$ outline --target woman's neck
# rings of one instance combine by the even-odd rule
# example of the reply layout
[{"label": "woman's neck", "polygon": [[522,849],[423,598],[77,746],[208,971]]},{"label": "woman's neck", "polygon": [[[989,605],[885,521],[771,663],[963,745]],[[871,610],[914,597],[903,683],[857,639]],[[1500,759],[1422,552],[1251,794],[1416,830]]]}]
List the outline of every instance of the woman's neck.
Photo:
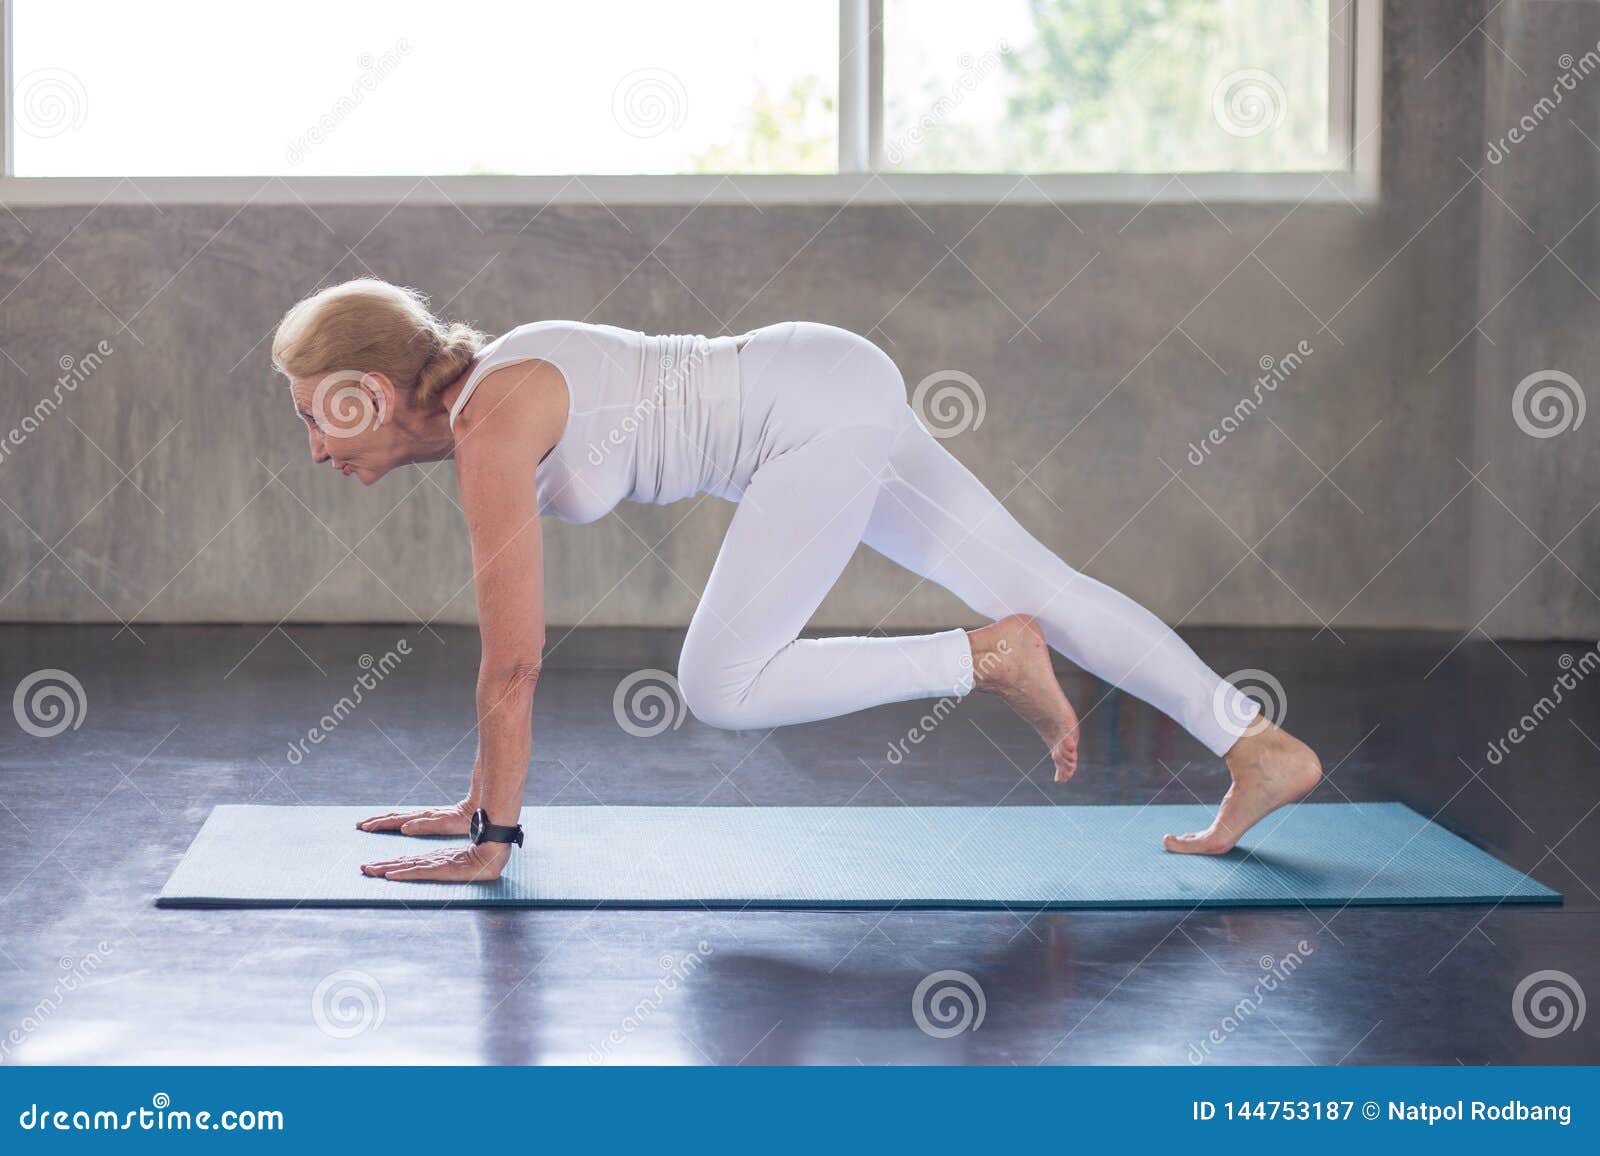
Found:
[{"label": "woman's neck", "polygon": [[437,407],[424,415],[419,415],[415,435],[418,451],[415,462],[427,462],[445,460],[453,457],[455,446],[454,434],[449,417],[469,377],[479,362],[476,357],[458,377],[441,389],[437,397]]},{"label": "woman's neck", "polygon": [[446,415],[446,423],[448,429],[448,414],[453,409],[468,378],[479,363],[476,357],[458,377],[442,388],[437,396],[437,400],[443,408]]}]

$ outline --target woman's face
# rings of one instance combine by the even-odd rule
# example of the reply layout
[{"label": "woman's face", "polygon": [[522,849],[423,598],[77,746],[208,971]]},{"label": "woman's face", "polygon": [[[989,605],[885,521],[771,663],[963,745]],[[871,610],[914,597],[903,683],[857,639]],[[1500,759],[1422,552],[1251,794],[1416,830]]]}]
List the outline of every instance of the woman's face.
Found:
[{"label": "woman's face", "polygon": [[346,476],[353,476],[370,486],[398,465],[406,463],[397,423],[393,419],[397,395],[385,375],[340,371],[317,378],[291,378],[290,388],[295,410],[307,428],[311,455],[315,463],[326,462]]}]

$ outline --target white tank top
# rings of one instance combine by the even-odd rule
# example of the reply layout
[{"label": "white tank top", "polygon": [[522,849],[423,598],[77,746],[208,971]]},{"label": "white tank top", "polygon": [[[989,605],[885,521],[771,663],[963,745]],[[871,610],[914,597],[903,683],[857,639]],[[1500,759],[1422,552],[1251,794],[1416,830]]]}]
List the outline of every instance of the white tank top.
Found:
[{"label": "white tank top", "polygon": [[552,319],[521,326],[487,344],[448,415],[452,427],[481,380],[491,372],[519,362],[539,359],[555,366],[565,380],[569,396],[568,420],[558,443],[535,468],[540,512],[570,523],[595,522],[623,500],[667,504],[703,491],[736,501],[748,479],[738,477],[741,387],[736,344],[746,336],[652,335],[605,325]]}]

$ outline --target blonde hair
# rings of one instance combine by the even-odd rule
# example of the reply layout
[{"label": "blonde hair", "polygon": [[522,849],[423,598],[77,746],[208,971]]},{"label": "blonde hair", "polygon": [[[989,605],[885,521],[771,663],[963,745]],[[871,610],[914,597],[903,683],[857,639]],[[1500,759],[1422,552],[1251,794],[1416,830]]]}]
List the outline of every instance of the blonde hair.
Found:
[{"label": "blonde hair", "polygon": [[293,378],[312,378],[340,370],[384,374],[399,388],[410,390],[415,405],[433,404],[441,391],[464,372],[488,337],[468,324],[443,321],[434,316],[423,293],[373,278],[362,278],[326,288],[294,305],[280,322],[272,342],[272,362],[279,371]]}]

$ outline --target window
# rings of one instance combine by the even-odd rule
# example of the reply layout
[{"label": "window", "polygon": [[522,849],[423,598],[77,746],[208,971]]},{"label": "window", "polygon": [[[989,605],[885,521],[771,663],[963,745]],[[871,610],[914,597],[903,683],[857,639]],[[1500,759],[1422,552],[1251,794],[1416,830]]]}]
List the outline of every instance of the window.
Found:
[{"label": "window", "polygon": [[884,20],[884,168],[915,171],[1088,172],[1309,171],[1342,167],[1330,149],[1330,0],[1127,0],[1115,4],[1080,0],[990,0],[980,6],[959,0],[886,0]]},{"label": "window", "polygon": [[837,148],[838,31],[835,5],[814,0],[752,7],[737,0],[695,0],[692,20],[685,5],[627,0],[527,3],[498,0],[276,0],[264,5],[200,0],[13,0],[13,171],[20,176],[256,176],[756,172],[833,172]]},{"label": "window", "polygon": [[276,0],[270,5],[225,5],[203,0],[9,0],[3,42],[4,201],[95,198],[131,181],[134,198],[208,199],[263,191],[265,181],[330,199],[383,198],[425,182],[453,199],[544,200],[581,184],[584,195],[626,200],[1147,199],[1196,195],[1226,199],[1370,195],[1375,182],[1378,0],[692,0],[670,5],[651,0]]}]

